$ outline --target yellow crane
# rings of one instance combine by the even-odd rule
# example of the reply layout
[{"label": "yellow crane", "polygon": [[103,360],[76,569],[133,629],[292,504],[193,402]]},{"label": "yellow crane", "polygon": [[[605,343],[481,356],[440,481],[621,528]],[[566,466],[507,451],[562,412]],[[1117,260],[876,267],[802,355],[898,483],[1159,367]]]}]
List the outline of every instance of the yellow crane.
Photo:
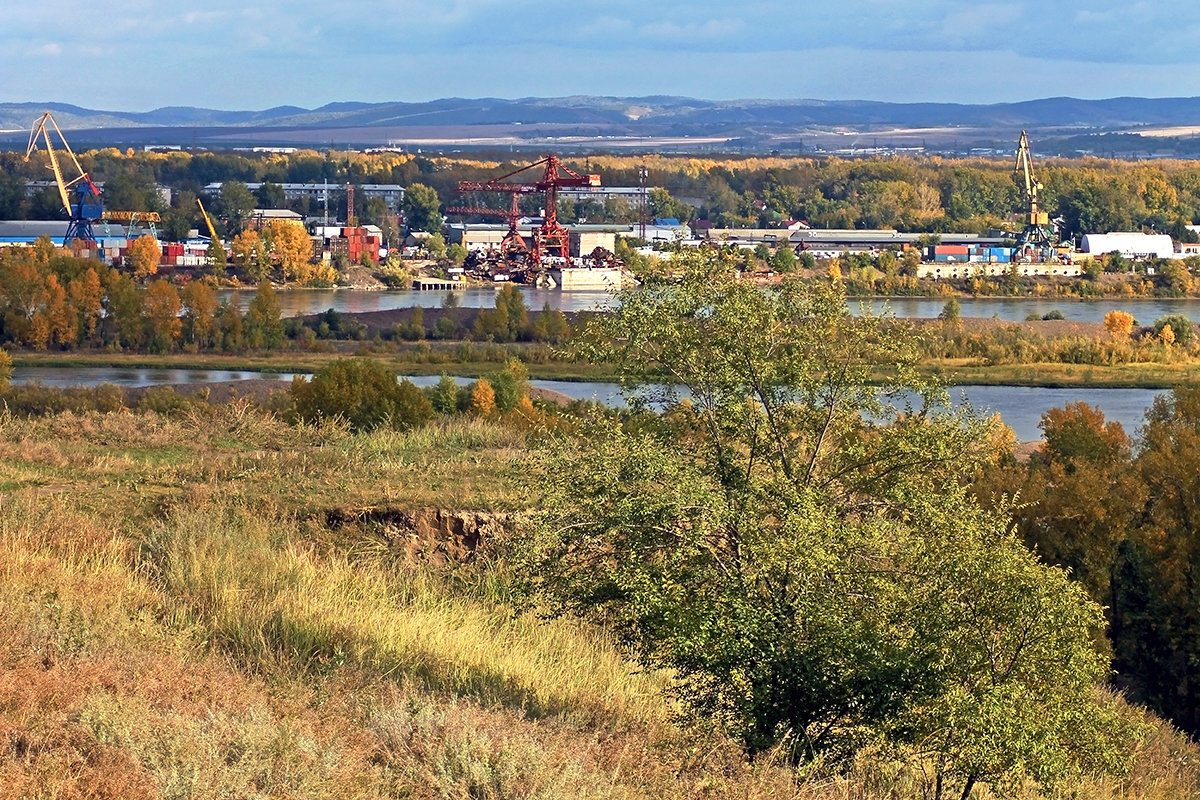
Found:
[{"label": "yellow crane", "polygon": [[[223,268],[225,266],[227,255],[222,241],[216,230],[214,225],[203,204],[198,196],[196,201],[202,216],[209,232],[211,241],[209,253],[209,257],[213,262],[214,266]],[[211,244],[217,245],[220,249],[222,260],[221,264],[215,263],[216,253],[211,249]]]},{"label": "yellow crane", "polygon": [[1018,185],[1023,191],[1024,208],[1023,219],[1023,229],[1018,238],[1018,254],[1030,250],[1041,250],[1045,253],[1053,251],[1053,236],[1048,213],[1039,208],[1038,193],[1043,187],[1034,174],[1027,132],[1022,130],[1020,135],[1014,169],[1014,176]]},{"label": "yellow crane", "polygon": [[209,231],[211,240],[219,244],[223,247],[223,243],[220,238],[211,220],[199,197],[196,201],[203,218]]},{"label": "yellow crane", "polygon": [[[103,206],[100,192],[71,149],[51,112],[46,110],[33,124],[24,161],[28,162],[38,146],[39,139],[43,139],[49,160],[48,167],[53,173],[63,206],[69,218],[68,228],[64,237],[64,245],[76,240],[95,242],[93,223],[103,218]],[[61,149],[68,155],[77,175],[68,179],[64,173],[51,137],[51,129],[57,136]],[[77,200],[73,203],[70,196],[72,189],[78,195]]]}]

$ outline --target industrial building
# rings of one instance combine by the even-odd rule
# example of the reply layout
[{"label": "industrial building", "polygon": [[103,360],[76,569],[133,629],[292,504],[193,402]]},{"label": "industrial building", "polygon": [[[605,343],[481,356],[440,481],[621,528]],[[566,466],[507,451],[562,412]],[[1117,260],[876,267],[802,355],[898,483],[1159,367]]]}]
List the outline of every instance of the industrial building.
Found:
[{"label": "industrial building", "polygon": [[1094,255],[1098,255],[1116,252],[1124,257],[1133,259],[1150,258],[1176,258],[1172,237],[1166,234],[1146,234],[1138,232],[1110,232],[1103,234],[1087,234],[1083,236],[1081,246],[1082,252]]},{"label": "industrial building", "polygon": [[[327,204],[330,191],[343,191],[346,184],[324,183],[279,183],[285,198],[290,201],[305,198]],[[354,187],[356,192],[368,198],[378,197],[383,199],[391,211],[398,212],[404,195],[404,187],[393,184],[356,184]],[[211,195],[219,195],[222,182],[214,182],[204,186],[204,193]],[[245,184],[250,191],[256,191],[264,184],[255,182]]]},{"label": "industrial building", "polygon": [[[9,220],[0,222],[0,246],[23,245],[30,245],[42,237],[47,237],[57,246],[65,246],[64,237],[66,230],[66,221]],[[121,225],[110,225],[102,222],[97,228],[96,239],[98,249],[105,251],[127,247],[128,240],[148,235],[148,231],[136,226],[131,229]]]},{"label": "industrial building", "polygon": [[[468,252],[493,250],[500,247],[509,231],[508,225],[457,223],[447,225],[447,243],[462,245]],[[590,255],[598,246],[610,251],[615,250],[615,239],[618,234],[631,235],[629,225],[581,225],[567,227],[570,234],[570,256],[576,258]],[[527,244],[531,244],[536,221],[525,221],[517,226],[517,232]]]},{"label": "industrial building", "polygon": [[[844,251],[857,252],[879,251],[891,248],[900,249],[917,246],[927,234],[899,232],[893,229],[760,229],[713,229],[706,231],[707,240],[719,243],[726,243],[750,249],[762,243],[772,247],[785,243],[800,251],[808,251],[819,257],[835,257]],[[989,236],[967,233],[943,233],[938,237],[941,244],[974,247],[999,247],[1011,241],[1011,236]]]}]

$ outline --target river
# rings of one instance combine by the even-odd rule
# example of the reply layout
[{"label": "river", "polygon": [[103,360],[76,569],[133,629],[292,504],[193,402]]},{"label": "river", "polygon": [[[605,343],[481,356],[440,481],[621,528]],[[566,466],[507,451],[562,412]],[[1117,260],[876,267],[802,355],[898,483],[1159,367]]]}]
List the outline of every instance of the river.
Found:
[{"label": "river", "polygon": [[[1161,391],[1146,389],[1061,388],[993,386],[956,386],[949,391],[954,404],[969,403],[979,413],[999,413],[1021,441],[1032,441],[1042,437],[1037,425],[1045,411],[1072,402],[1085,402],[1102,410],[1108,420],[1119,421],[1131,436],[1141,424],[1146,410]],[[247,370],[206,370],[88,367],[18,367],[13,370],[13,383],[38,382],[49,387],[92,386],[107,383],[130,387],[217,382],[251,379],[266,379],[289,383],[294,373],[264,373]],[[621,405],[623,401],[619,385],[615,383],[532,380],[532,385],[577,399],[595,401],[611,406]],[[421,387],[437,383],[438,376],[411,376],[411,380]]]},{"label": "river", "polygon": [[[1057,298],[959,298],[961,316],[1020,321],[1031,315],[1043,316],[1053,311],[1061,313],[1065,319],[1086,322],[1100,322],[1109,311],[1120,310],[1133,314],[1138,323],[1147,325],[1166,314],[1181,314],[1200,323],[1200,299],[1121,299],[1081,300]],[[379,311],[413,307],[442,307],[448,293],[442,291],[325,289],[321,290],[290,289],[277,292],[284,317],[321,313],[328,309],[349,313]],[[612,308],[613,296],[605,290],[550,290],[521,287],[527,307],[536,311],[548,303],[551,308],[567,311],[586,311]],[[887,312],[899,317],[936,318],[945,305],[946,298],[901,297],[897,298],[850,299],[847,306],[855,312],[864,307],[877,314]],[[473,287],[452,292],[459,306],[472,308],[493,307],[496,287]],[[253,290],[222,290],[217,294],[222,301],[236,296],[244,310],[254,294]]]}]

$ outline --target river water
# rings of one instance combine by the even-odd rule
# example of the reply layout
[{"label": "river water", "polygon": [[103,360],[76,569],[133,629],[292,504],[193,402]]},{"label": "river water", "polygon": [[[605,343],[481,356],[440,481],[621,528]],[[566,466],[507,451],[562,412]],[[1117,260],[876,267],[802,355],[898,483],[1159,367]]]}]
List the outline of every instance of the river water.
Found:
[{"label": "river water", "polygon": [[[1141,424],[1146,410],[1161,391],[1144,389],[1056,388],[994,386],[960,386],[949,389],[954,404],[969,403],[976,411],[984,414],[999,413],[1006,424],[1013,428],[1020,441],[1032,441],[1042,437],[1037,424],[1047,410],[1073,402],[1085,402],[1102,410],[1108,420],[1119,421],[1131,436]],[[264,373],[252,371],[89,367],[18,367],[13,370],[13,381],[17,383],[38,382],[47,386],[91,386],[107,383],[130,387],[217,382],[251,379],[266,379],[289,383],[294,373]],[[575,399],[599,402],[614,407],[624,403],[618,383],[533,380],[532,385],[564,394]],[[411,376],[411,380],[421,387],[437,383],[439,376]]]},{"label": "river water", "polygon": [[[1147,325],[1167,314],[1181,314],[1200,323],[1200,299],[1116,299],[1086,300],[1031,298],[960,298],[961,316],[1019,321],[1035,314],[1040,317],[1057,310],[1065,319],[1099,323],[1110,310],[1122,310],[1133,314],[1138,323]],[[319,313],[331,308],[340,312],[370,312],[415,307],[441,307],[446,300],[448,292],[404,290],[367,291],[344,289],[305,290],[291,289],[277,292],[284,317]],[[567,311],[600,310],[614,306],[612,294],[603,290],[550,290],[521,287],[528,308],[539,311],[547,302],[551,308]],[[851,299],[847,305],[855,312],[864,307],[877,314],[886,312],[899,317],[936,318],[945,305],[946,298],[915,298]],[[489,308],[493,306],[497,287],[475,287],[453,291],[457,305],[469,308]],[[253,290],[222,290],[218,294],[223,301],[236,297],[244,310],[254,294]]]}]

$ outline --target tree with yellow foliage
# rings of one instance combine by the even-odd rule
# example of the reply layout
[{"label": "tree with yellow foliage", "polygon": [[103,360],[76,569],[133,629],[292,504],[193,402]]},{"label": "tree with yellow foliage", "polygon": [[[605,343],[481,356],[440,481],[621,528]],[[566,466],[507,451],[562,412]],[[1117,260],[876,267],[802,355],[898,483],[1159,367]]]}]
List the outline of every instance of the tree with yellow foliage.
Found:
[{"label": "tree with yellow foliage", "polygon": [[1135,321],[1132,315],[1123,311],[1115,310],[1107,313],[1104,318],[1104,327],[1107,332],[1115,338],[1128,338],[1131,334],[1133,326]]},{"label": "tree with yellow foliage", "polygon": [[197,348],[204,347],[211,343],[216,326],[215,321],[218,303],[215,291],[205,280],[190,281],[183,287],[180,298],[184,308],[183,318],[187,325],[185,341]]},{"label": "tree with yellow foliage", "polygon": [[146,278],[157,273],[159,261],[161,260],[162,250],[155,238],[148,236],[144,236],[130,242],[127,251],[127,257],[132,268],[134,275],[139,278]]},{"label": "tree with yellow foliage", "polygon": [[484,378],[479,378],[472,387],[469,404],[469,412],[478,416],[490,416],[496,413],[497,408],[494,389],[489,381]]},{"label": "tree with yellow foliage", "polygon": [[231,244],[231,248],[234,261],[238,269],[245,277],[257,281],[265,280],[270,274],[271,258],[267,243],[263,239],[256,230],[247,230],[235,236]]},{"label": "tree with yellow foliage", "polygon": [[96,333],[102,313],[104,292],[98,274],[94,268],[89,267],[80,276],[69,281],[67,289],[71,305],[78,316],[78,330],[83,342],[91,341]]},{"label": "tree with yellow foliage", "polygon": [[266,227],[266,236],[272,253],[278,259],[285,279],[292,280],[302,284],[312,283],[315,275],[312,263],[313,247],[311,238],[302,225],[284,220],[271,220]]},{"label": "tree with yellow foliage", "polygon": [[181,304],[179,294],[172,284],[164,280],[157,280],[147,287],[143,302],[143,310],[150,348],[160,351],[170,350],[180,335],[182,325],[179,315]]}]

